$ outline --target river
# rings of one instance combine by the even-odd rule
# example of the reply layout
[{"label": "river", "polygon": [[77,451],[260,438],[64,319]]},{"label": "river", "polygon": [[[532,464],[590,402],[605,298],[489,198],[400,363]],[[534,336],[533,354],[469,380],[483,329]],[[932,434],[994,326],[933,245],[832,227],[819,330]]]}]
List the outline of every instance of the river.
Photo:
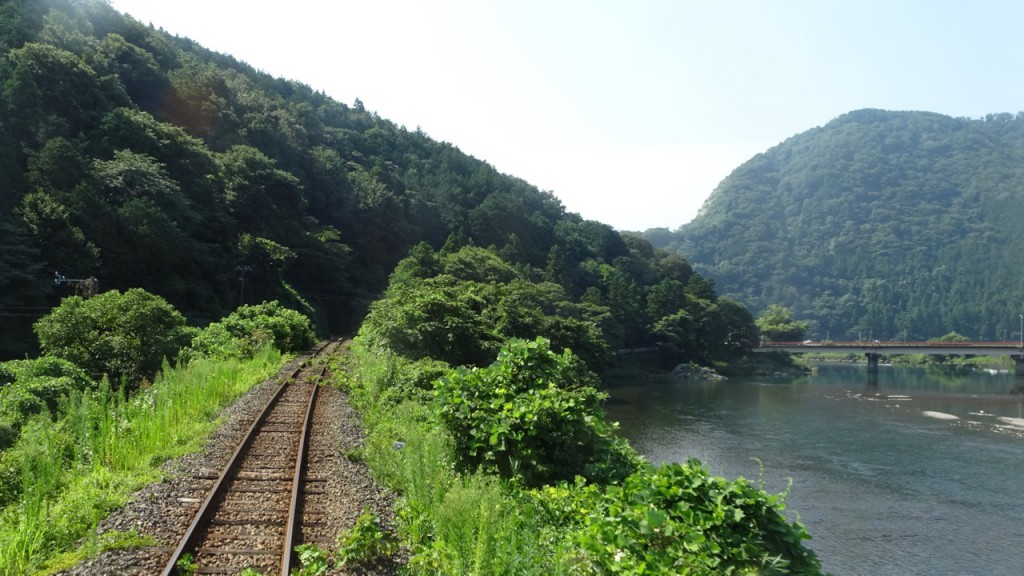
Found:
[{"label": "river", "polygon": [[791,485],[787,501],[787,515],[804,523],[814,539],[806,544],[818,554],[826,571],[836,575],[1024,575],[1024,407],[1021,396],[1010,394],[1019,383],[1012,374],[977,372],[957,376],[923,368],[881,366],[876,383],[869,383],[865,365],[821,365],[815,375],[790,378],[736,378],[720,382],[648,381],[609,384],[608,419],[620,422],[621,432],[651,463],[698,458],[717,476],[762,479],[766,490],[777,493]]}]

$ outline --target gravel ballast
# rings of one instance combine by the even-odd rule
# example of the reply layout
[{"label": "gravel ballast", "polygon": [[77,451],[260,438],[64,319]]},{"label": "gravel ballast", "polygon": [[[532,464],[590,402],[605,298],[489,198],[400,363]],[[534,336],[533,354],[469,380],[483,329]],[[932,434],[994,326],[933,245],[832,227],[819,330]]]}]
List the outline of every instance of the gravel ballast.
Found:
[{"label": "gravel ballast", "polygon": [[[101,534],[110,531],[135,532],[144,537],[151,537],[158,545],[132,549],[108,551],[61,574],[73,576],[160,574],[167,561],[205,496],[206,482],[198,481],[198,477],[216,476],[225,465],[246,431],[280,383],[280,378],[291,374],[305,358],[299,358],[285,366],[278,375],[259,384],[220,414],[222,424],[211,436],[202,450],[165,463],[163,480],[149,485],[135,493],[127,504],[100,522],[96,532]],[[312,538],[325,550],[335,548],[327,543],[355,524],[356,519],[367,507],[376,514],[384,528],[394,531],[394,494],[378,485],[364,464],[346,459],[343,454],[362,445],[365,439],[358,415],[350,405],[344,392],[332,386],[323,386],[317,402],[318,421],[327,427],[333,446],[320,446],[317,451],[328,453],[328,457],[319,459],[316,470],[308,470],[307,474],[323,478],[326,493],[317,499],[316,506],[306,510],[325,522],[329,529],[320,528]],[[334,570],[330,574],[396,574],[401,560],[390,562],[352,571]]]}]

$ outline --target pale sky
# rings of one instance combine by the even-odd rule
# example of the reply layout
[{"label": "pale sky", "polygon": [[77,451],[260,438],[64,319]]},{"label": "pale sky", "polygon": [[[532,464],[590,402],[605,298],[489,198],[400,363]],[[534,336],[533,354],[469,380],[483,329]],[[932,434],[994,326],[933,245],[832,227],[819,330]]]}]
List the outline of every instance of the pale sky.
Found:
[{"label": "pale sky", "polygon": [[410,130],[417,129],[559,197],[568,210],[621,229],[676,228],[692,219],[718,183],[743,162],[788,138],[855,109],[925,110],[964,118],[1024,110],[1024,2],[984,0],[698,0],[360,0],[291,0],[284,2],[225,0],[111,0],[111,5],[141,21],[234,57],[270,74],[296,80],[351,106],[358,97],[368,109]]}]

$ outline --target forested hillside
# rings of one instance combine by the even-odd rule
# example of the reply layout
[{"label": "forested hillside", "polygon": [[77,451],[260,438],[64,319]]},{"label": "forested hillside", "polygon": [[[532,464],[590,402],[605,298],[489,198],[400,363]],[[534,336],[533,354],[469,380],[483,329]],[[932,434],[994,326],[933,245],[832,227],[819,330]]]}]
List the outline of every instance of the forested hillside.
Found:
[{"label": "forested hillside", "polygon": [[55,272],[70,280],[96,277],[100,290],[141,288],[165,298],[194,324],[203,324],[244,303],[275,299],[312,317],[320,333],[353,331],[399,261],[419,242],[449,254],[466,245],[481,247],[516,267],[516,278],[557,284],[567,300],[591,305],[609,348],[658,346],[674,360],[708,361],[749,347],[753,324],[745,309],[716,297],[714,288],[677,255],[655,250],[648,242],[566,212],[556,197],[420,132],[399,127],[356,103],[349,107],[294,81],[273,78],[233,59],[122,16],[101,0],[0,0],[0,332],[0,358],[22,357],[36,345],[31,326],[77,286],[53,281]]},{"label": "forested hillside", "polygon": [[711,277],[719,291],[759,311],[774,303],[791,308],[795,316],[815,321],[811,334],[815,338],[925,339],[956,331],[973,339],[1016,340],[1019,335],[1019,314],[1024,312],[1024,225],[1024,115],[997,114],[981,119],[953,118],[932,113],[861,110],[846,114],[821,127],[799,134],[746,162],[721,183],[695,220],[676,231],[651,230],[645,235],[656,245],[685,253],[697,270]]}]

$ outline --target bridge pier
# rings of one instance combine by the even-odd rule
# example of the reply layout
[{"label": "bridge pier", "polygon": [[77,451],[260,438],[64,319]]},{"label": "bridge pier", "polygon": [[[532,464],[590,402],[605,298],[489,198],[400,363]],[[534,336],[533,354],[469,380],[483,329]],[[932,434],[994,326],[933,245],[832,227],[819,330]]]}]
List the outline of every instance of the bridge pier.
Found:
[{"label": "bridge pier", "polygon": [[1011,356],[1015,361],[1015,376],[1024,376],[1024,354],[1017,354]]},{"label": "bridge pier", "polygon": [[879,361],[882,355],[880,353],[872,352],[866,352],[865,355],[867,359],[867,369],[869,374],[878,372]]}]

